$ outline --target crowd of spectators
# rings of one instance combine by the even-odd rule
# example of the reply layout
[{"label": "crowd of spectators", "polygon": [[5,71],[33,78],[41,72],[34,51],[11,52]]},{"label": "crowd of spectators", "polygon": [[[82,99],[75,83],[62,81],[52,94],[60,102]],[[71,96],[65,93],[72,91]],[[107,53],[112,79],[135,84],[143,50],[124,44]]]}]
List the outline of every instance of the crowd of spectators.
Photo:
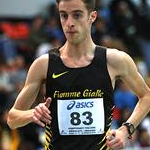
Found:
[{"label": "crowd of spectators", "polygon": [[[7,112],[14,102],[17,95],[24,84],[28,69],[30,65],[34,60],[36,58],[48,52],[51,48],[60,46],[66,41],[60,25],[58,12],[55,3],[51,3],[47,11],[47,15],[38,15],[33,18],[24,20],[20,19],[0,19],[0,150],[40,150],[43,148],[44,138],[44,133],[43,129],[34,124],[30,124],[25,127],[11,131],[6,124]],[[92,37],[95,43],[104,46],[118,49],[127,52],[134,59],[139,70],[149,86],[150,86],[150,34],[150,6],[146,0],[139,0],[140,2],[138,6],[130,0],[112,0],[107,6],[103,4],[101,0],[97,0],[96,8],[98,12],[98,17],[92,27]],[[117,81],[114,96],[114,102],[116,106],[114,110],[114,116],[112,126],[112,128],[117,128],[126,120],[133,110],[138,99],[122,81]],[[134,134],[132,139],[127,145],[128,148],[139,150],[150,146],[150,114],[148,114]],[[36,101],[33,106],[38,102],[43,100],[44,87],[42,87]]]}]

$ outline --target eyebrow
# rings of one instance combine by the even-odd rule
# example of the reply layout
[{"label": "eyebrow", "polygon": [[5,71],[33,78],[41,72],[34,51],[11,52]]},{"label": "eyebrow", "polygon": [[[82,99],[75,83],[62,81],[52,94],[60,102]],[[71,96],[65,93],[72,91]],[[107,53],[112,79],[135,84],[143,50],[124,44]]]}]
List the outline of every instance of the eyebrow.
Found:
[{"label": "eyebrow", "polygon": [[[75,10],[70,13],[83,13],[83,11],[81,10]],[[62,10],[60,10],[59,13],[68,13],[66,11]]]}]

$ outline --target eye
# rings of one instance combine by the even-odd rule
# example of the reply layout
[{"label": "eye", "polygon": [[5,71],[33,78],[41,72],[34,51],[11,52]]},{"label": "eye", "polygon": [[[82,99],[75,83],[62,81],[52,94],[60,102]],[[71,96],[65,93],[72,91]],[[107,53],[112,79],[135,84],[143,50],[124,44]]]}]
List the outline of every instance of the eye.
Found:
[{"label": "eye", "polygon": [[66,20],[68,17],[69,16],[65,13],[60,13],[60,18]]},{"label": "eye", "polygon": [[74,19],[80,19],[82,16],[82,14],[80,13],[74,13],[73,16]]}]

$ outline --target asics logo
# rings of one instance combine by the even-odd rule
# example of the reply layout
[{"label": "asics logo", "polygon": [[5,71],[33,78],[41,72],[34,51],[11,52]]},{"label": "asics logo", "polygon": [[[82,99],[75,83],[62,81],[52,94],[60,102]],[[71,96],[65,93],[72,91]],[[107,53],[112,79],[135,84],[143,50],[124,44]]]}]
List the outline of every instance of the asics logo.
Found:
[{"label": "asics logo", "polygon": [[78,108],[92,108],[94,105],[94,101],[87,101],[89,102],[83,101],[85,102],[79,102],[71,101],[69,105],[67,106],[67,110],[71,110],[73,107]]},{"label": "asics logo", "polygon": [[75,105],[75,101],[74,101],[70,102],[71,103],[67,106],[67,110],[71,110],[74,106]]},{"label": "asics logo", "polygon": [[55,79],[69,72],[67,71],[65,72],[64,72],[57,74],[53,73],[52,78]]}]

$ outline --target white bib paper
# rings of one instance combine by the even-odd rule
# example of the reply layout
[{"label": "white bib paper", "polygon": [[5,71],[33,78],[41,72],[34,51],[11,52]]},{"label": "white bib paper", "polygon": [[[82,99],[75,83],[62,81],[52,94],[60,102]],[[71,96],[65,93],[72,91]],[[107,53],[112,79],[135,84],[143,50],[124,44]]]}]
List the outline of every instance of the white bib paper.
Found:
[{"label": "white bib paper", "polygon": [[59,131],[60,135],[86,135],[103,134],[104,132],[104,126],[105,122],[104,117],[104,111],[103,98],[93,98],[89,99],[83,99],[65,100],[58,100],[57,103],[57,110]]}]

